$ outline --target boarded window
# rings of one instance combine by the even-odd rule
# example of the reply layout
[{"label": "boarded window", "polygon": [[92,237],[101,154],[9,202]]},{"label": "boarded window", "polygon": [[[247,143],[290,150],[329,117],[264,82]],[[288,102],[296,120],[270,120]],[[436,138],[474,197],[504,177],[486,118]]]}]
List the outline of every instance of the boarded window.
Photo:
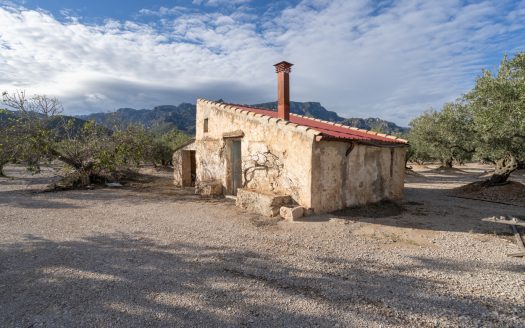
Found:
[{"label": "boarded window", "polygon": [[208,131],[208,118],[204,119],[204,126],[203,128],[205,133],[209,132]]}]

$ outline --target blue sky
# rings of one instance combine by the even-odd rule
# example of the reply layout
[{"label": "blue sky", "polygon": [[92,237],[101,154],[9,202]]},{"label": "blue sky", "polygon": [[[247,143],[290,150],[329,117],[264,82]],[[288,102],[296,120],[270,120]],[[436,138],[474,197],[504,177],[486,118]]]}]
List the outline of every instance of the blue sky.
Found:
[{"label": "blue sky", "polygon": [[150,108],[157,105],[195,102],[195,98],[222,99],[237,103],[254,103],[276,100],[276,84],[273,64],[284,59],[295,64],[292,74],[292,101],[316,101],[346,117],[380,117],[404,125],[424,110],[441,107],[444,102],[451,101],[470,89],[482,68],[495,69],[505,52],[512,55],[525,49],[525,1],[398,0],[296,0],[274,1],[249,0],[123,1],[43,1],[37,0],[15,1],[0,0],[0,90],[24,89],[31,93],[43,93],[59,97],[70,114],[111,111],[121,107]]},{"label": "blue sky", "polygon": [[121,20],[135,20],[145,22],[151,22],[153,17],[145,15],[140,15],[140,11],[159,11],[160,8],[171,9],[176,7],[197,10],[201,12],[217,12],[228,13],[244,5],[244,9],[262,15],[269,11],[281,9],[298,4],[301,0],[273,1],[269,1],[255,0],[251,1],[235,0],[226,1],[222,0],[214,0],[210,1],[204,0],[197,0],[171,1],[167,0],[145,1],[136,0],[122,1],[112,1],[92,0],[88,1],[72,0],[49,1],[49,0],[27,0],[23,1],[11,1],[11,3],[18,3],[29,9],[40,9],[48,11],[55,15],[57,19],[62,19],[66,16],[71,15],[82,17],[85,22],[98,23],[102,23],[109,18]]}]

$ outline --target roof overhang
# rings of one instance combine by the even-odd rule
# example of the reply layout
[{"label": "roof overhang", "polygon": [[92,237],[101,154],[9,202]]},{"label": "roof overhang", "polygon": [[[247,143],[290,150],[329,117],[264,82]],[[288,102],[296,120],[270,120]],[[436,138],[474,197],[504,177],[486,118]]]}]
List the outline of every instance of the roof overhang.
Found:
[{"label": "roof overhang", "polygon": [[323,134],[318,135],[315,139],[317,142],[324,141],[330,141],[350,143],[355,143],[369,146],[380,147],[392,148],[403,147],[409,147],[409,143],[393,142],[385,142],[365,140],[359,139],[339,138]]}]

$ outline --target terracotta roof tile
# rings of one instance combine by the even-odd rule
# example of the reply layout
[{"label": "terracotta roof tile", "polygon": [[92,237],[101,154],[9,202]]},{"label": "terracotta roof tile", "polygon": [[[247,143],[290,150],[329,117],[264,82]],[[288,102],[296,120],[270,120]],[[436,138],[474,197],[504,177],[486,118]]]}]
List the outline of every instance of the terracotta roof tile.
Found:
[{"label": "terracotta roof tile", "polygon": [[[290,116],[290,122],[299,125],[311,128],[321,133],[321,137],[326,140],[337,139],[344,139],[358,141],[403,144],[407,144],[406,140],[397,137],[371,131],[356,128],[321,120],[298,115],[292,114]],[[277,118],[277,112],[271,110],[259,108],[255,108],[242,105],[230,104],[230,105],[246,111],[271,117]]]}]

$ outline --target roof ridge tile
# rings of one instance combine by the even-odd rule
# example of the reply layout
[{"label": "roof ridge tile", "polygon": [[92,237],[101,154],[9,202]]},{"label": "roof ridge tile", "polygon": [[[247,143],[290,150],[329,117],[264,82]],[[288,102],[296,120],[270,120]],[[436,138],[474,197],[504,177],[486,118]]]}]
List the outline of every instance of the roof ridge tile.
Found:
[{"label": "roof ridge tile", "polygon": [[[220,102],[211,101],[204,99],[199,99],[196,101],[216,105],[220,108],[232,110],[239,113],[243,113],[244,115],[263,119],[267,118],[267,122],[284,126],[288,126],[307,133],[308,135],[315,136],[325,135],[329,138],[354,140],[358,141],[361,140],[365,141],[367,140],[386,143],[408,144],[407,140],[395,136],[350,126],[320,119],[292,113],[290,117],[307,122],[299,122],[285,121],[277,117],[277,113],[271,109],[263,108],[259,108],[247,105],[231,104],[227,104]],[[360,135],[357,133],[352,134],[351,130],[364,134]],[[325,128],[317,123],[326,124]],[[308,125],[308,121],[313,123]],[[330,128],[337,127],[338,129]]]}]

